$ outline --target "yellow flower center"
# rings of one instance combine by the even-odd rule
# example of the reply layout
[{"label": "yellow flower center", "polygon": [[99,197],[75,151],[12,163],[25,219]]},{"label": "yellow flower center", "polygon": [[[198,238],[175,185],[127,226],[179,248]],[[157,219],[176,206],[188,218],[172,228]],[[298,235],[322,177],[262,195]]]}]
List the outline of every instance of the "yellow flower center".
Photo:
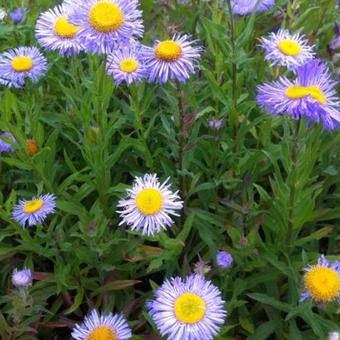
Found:
[{"label": "yellow flower center", "polygon": [[68,22],[68,21],[67,17],[60,17],[55,23],[54,30],[56,35],[57,35],[62,38],[74,38],[76,34],[78,30],[79,32],[80,27],[74,25]]},{"label": "yellow flower center", "polygon": [[180,321],[187,324],[193,324],[198,322],[204,317],[206,309],[206,305],[204,300],[196,294],[190,293],[185,293],[179,297],[176,301],[174,306],[176,318]]},{"label": "yellow flower center", "polygon": [[139,65],[138,61],[132,58],[128,58],[124,60],[120,63],[120,69],[124,72],[128,73],[132,73],[132,72],[136,71]]},{"label": "yellow flower center", "polygon": [[33,66],[33,62],[31,58],[27,56],[16,56],[18,57],[14,57],[11,63],[13,69],[17,72],[25,72],[31,70]]},{"label": "yellow flower center", "polygon": [[301,51],[301,46],[293,40],[287,39],[282,41],[278,44],[278,47],[282,53],[288,56],[295,56],[299,55]]},{"label": "yellow flower center", "polygon": [[106,33],[113,32],[119,29],[123,25],[124,21],[124,15],[120,7],[113,3],[107,1],[99,2],[92,6],[89,16],[89,20],[92,27],[97,31],[102,33]]},{"label": "yellow flower center", "polygon": [[160,42],[156,48],[155,50],[155,54],[156,58],[162,61],[168,62],[172,62],[178,60],[182,55],[182,49],[180,45],[176,42],[171,40],[165,40],[167,41]]},{"label": "yellow flower center", "polygon": [[41,199],[36,199],[34,200],[28,201],[24,204],[23,211],[26,213],[34,213],[38,211],[43,207],[44,203],[45,202]]},{"label": "yellow flower center", "polygon": [[313,268],[307,272],[304,276],[304,284],[305,288],[310,294],[315,301],[322,302],[328,302],[333,300],[339,296],[340,290],[340,277],[338,273],[333,269],[326,267],[317,265]]},{"label": "yellow flower center", "polygon": [[324,94],[322,90],[316,86],[303,87],[303,86],[294,85],[294,86],[288,88],[285,92],[286,96],[292,99],[299,99],[303,98],[307,96],[310,96],[319,102],[319,103],[324,104],[328,101]]},{"label": "yellow flower center", "polygon": [[38,152],[39,148],[36,141],[32,139],[28,139],[26,142],[27,149],[29,156],[32,156]]},{"label": "yellow flower center", "polygon": [[145,215],[153,215],[159,213],[162,207],[163,203],[163,198],[160,191],[155,189],[145,189],[139,193],[136,198],[136,204],[138,209]]},{"label": "yellow flower center", "polygon": [[107,326],[100,326],[93,329],[89,335],[88,334],[87,340],[118,340],[118,338],[116,334],[112,328]]}]

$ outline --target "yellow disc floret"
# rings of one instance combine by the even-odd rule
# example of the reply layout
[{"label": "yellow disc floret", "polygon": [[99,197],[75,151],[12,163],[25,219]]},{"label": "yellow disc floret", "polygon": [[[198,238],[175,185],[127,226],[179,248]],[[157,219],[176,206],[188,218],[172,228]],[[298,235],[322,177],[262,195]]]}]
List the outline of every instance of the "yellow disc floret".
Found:
[{"label": "yellow disc floret", "polygon": [[17,72],[24,72],[29,71],[31,70],[33,66],[33,62],[31,58],[27,56],[17,56],[13,58],[11,64],[13,69]]},{"label": "yellow disc floret", "polygon": [[176,42],[171,40],[165,40],[167,41],[160,42],[155,49],[155,57],[160,60],[162,61],[169,62],[173,62],[178,60],[182,55],[182,49],[180,45]]},{"label": "yellow disc floret", "polygon": [[43,206],[44,205],[44,201],[41,199],[35,199],[26,202],[23,207],[23,211],[26,213],[31,213],[31,214],[36,212],[40,210]]},{"label": "yellow disc floret", "polygon": [[145,189],[140,192],[136,197],[136,203],[137,207],[140,211],[142,213],[145,215],[153,215],[159,213],[162,207],[163,203],[163,198],[161,192],[158,190],[150,188],[151,189]]},{"label": "yellow disc floret", "polygon": [[95,329],[91,331],[87,338],[87,340],[118,340],[118,338],[116,334],[112,328],[108,326],[103,325],[103,326],[96,327]]},{"label": "yellow disc floret", "polygon": [[174,308],[176,317],[178,321],[188,324],[193,324],[198,322],[204,317],[206,309],[206,305],[204,300],[196,294],[190,293],[185,293],[176,299]]},{"label": "yellow disc floret", "polygon": [[324,104],[328,101],[324,94],[322,90],[316,86],[303,87],[303,86],[294,85],[285,90],[285,95],[291,99],[299,99],[303,98],[307,96],[310,96],[319,102],[319,103]]},{"label": "yellow disc floret", "polygon": [[308,271],[304,276],[304,284],[305,288],[310,294],[313,299],[318,302],[329,302],[335,299],[339,296],[340,292],[340,276],[336,270],[326,267],[318,265]]},{"label": "yellow disc floret", "polygon": [[80,27],[74,25],[68,22],[68,21],[67,17],[60,17],[55,23],[54,30],[55,34],[62,38],[63,38],[67,39],[75,37],[76,34]]},{"label": "yellow disc floret", "polygon": [[132,72],[136,71],[139,65],[138,61],[132,58],[127,58],[120,63],[120,67],[121,71],[128,73],[132,73]]},{"label": "yellow disc floret", "polygon": [[120,7],[113,3],[107,1],[103,1],[97,3],[93,5],[90,11],[89,17],[89,21],[92,27],[97,31],[101,33],[107,33],[114,32],[120,28],[124,23],[124,15]]},{"label": "yellow disc floret", "polygon": [[298,43],[293,40],[289,39],[285,39],[287,40],[282,40],[278,45],[278,47],[282,53],[288,56],[295,56],[299,55],[301,51],[301,47]]}]

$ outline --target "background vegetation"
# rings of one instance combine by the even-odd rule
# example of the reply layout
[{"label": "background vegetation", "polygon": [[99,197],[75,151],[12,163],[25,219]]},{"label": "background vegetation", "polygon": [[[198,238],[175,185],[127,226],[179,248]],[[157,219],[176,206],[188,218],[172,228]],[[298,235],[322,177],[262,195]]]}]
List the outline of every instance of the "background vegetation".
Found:
[{"label": "background vegetation", "polygon": [[[337,13],[335,0],[278,1],[274,11],[235,19],[235,35],[231,34],[230,17],[226,4],[220,0],[164,1],[142,0],[146,30],[144,43],[152,44],[155,39],[167,38],[177,31],[191,33],[205,48],[199,70],[186,85],[177,88],[175,84],[114,87],[113,80],[103,75],[102,57],[85,55],[64,59],[53,53],[45,53],[49,61],[49,74],[37,85],[30,85],[21,90],[0,88],[0,130],[13,132],[18,142],[15,152],[1,155],[0,196],[0,338],[5,339],[67,339],[75,322],[79,322],[92,307],[108,311],[123,311],[134,331],[134,339],[157,339],[158,333],[146,312],[145,301],[152,297],[152,290],[162,283],[165,277],[189,274],[200,257],[214,266],[217,249],[224,249],[232,253],[235,259],[232,269],[225,271],[214,269],[208,275],[222,290],[228,312],[228,318],[218,339],[325,339],[328,332],[339,330],[340,308],[335,304],[317,308],[310,303],[299,304],[302,269],[309,263],[313,264],[321,252],[332,260],[340,260],[339,245],[340,194],[339,190],[340,134],[322,131],[317,125],[307,128],[303,123],[294,138],[295,123],[288,118],[273,118],[258,108],[255,99],[257,84],[275,78],[277,70],[269,67],[264,61],[258,38],[283,26],[293,31],[302,30],[316,46],[318,56],[329,61],[335,73],[334,57],[328,47],[333,37]],[[171,175],[174,189],[180,189],[185,202],[183,215],[171,230],[156,237],[142,237],[118,226],[117,204],[135,175],[142,175],[147,172],[158,173],[162,180]],[[15,27],[8,18],[0,24],[1,51],[21,45],[35,45],[34,26],[38,14],[57,3],[49,0],[5,1],[1,4],[7,11],[19,6],[28,6],[27,18]],[[11,219],[12,207],[18,200],[47,192],[56,193],[58,212],[45,224],[35,228],[23,229]],[[10,281],[12,269],[26,265],[34,271],[34,283],[28,296],[19,298]],[[39,152],[31,158],[26,149],[26,140],[30,137],[38,142]],[[209,118],[224,119],[225,125],[219,131],[208,127]],[[185,111],[185,119],[179,122],[181,106]],[[100,132],[94,135],[90,126],[99,126]]]}]

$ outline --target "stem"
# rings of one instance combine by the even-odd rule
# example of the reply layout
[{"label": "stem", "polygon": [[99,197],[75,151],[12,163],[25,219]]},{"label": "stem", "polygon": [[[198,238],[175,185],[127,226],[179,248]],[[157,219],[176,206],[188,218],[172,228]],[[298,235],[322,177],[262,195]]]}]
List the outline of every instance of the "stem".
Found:
[{"label": "stem", "polygon": [[99,132],[102,136],[103,132],[104,126],[104,87],[105,77],[106,67],[105,62],[104,60],[100,66],[100,75],[99,81],[98,94],[97,99],[98,97],[97,112],[97,123],[100,130]]},{"label": "stem", "polygon": [[237,66],[235,62],[234,62],[236,55],[236,50],[235,37],[236,39],[235,30],[235,25],[234,18],[232,10],[231,0],[227,0],[228,10],[229,10],[230,22],[231,45],[232,51],[232,104],[231,123],[233,127],[233,132],[234,146],[235,150],[233,151],[236,151],[237,143],[236,144],[237,138],[238,125],[237,108]]},{"label": "stem", "polygon": [[[186,193],[185,184],[185,180],[184,176],[182,172],[184,169],[184,158],[185,136],[185,107],[183,95],[180,84],[178,81],[176,82],[178,99],[179,122],[179,139],[178,143],[179,149],[179,159],[178,163],[179,179],[179,185],[181,194],[183,199],[185,199]],[[183,226],[184,219],[184,215],[182,213],[182,225]]]},{"label": "stem", "polygon": [[293,215],[295,203],[296,189],[295,174],[297,166],[298,154],[298,136],[300,128],[301,119],[298,119],[298,120],[295,126],[292,142],[291,157],[292,163],[292,167],[291,172],[293,175],[293,181],[294,182],[289,185],[290,193],[289,200],[288,223],[288,229],[286,243],[287,246],[290,246],[292,238],[294,224],[293,226]]}]

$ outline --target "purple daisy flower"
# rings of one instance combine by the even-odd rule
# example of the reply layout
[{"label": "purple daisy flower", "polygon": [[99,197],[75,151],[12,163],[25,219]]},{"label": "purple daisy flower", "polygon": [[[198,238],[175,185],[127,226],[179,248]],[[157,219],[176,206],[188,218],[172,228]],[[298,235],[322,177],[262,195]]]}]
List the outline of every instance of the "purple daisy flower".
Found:
[{"label": "purple daisy flower", "polygon": [[263,12],[271,9],[275,4],[275,0],[231,0],[231,6],[234,13],[234,14],[241,15],[245,15],[250,14],[254,12]]},{"label": "purple daisy flower", "polygon": [[323,255],[321,255],[316,265],[310,265],[304,269],[305,275],[304,273],[303,280],[304,290],[301,295],[300,301],[302,302],[307,299],[311,299],[317,303],[325,303],[330,302],[335,300],[340,303],[340,261],[331,262],[326,259]]},{"label": "purple daisy flower", "polygon": [[222,268],[226,269],[230,267],[232,265],[233,261],[233,256],[229,253],[225,251],[220,251],[217,253],[216,260],[217,264]]},{"label": "purple daisy flower", "polygon": [[18,204],[14,207],[12,215],[13,219],[16,220],[24,229],[27,225],[29,226],[33,226],[39,223],[43,223],[47,216],[55,212],[56,202],[56,198],[54,194],[47,194],[28,200],[20,200]]},{"label": "purple daisy flower", "polygon": [[53,51],[58,50],[62,56],[68,56],[81,53],[79,52],[83,49],[78,38],[78,32],[81,28],[68,22],[69,14],[69,6],[61,5],[48,10],[40,15],[37,21],[36,28],[36,39],[44,49]]},{"label": "purple daisy flower", "polygon": [[92,310],[85,318],[84,322],[80,325],[76,325],[71,335],[73,339],[79,340],[92,339],[106,339],[127,340],[131,338],[132,334],[131,330],[126,320],[122,315],[109,313],[108,315],[102,314],[100,315],[96,310]]},{"label": "purple daisy flower", "polygon": [[20,47],[18,48],[12,49],[5,52],[0,55],[0,73],[3,80],[8,82],[8,87],[20,87],[24,86],[26,78],[30,78],[34,84],[39,80],[39,78],[46,73],[47,67],[47,60],[40,52],[37,48],[33,47]]},{"label": "purple daisy flower", "polygon": [[185,82],[195,70],[195,64],[198,62],[202,48],[193,46],[197,41],[196,39],[192,41],[188,35],[175,34],[171,40],[160,41],[156,41],[153,47],[145,47],[144,54],[146,65],[147,65],[149,74],[148,79],[151,82],[155,82],[161,84],[165,83],[169,80],[177,80],[181,82]]},{"label": "purple daisy flower", "polygon": [[219,289],[201,275],[197,274],[193,274],[182,280],[179,276],[165,281],[161,287],[155,293],[155,300],[148,302],[147,305],[149,312],[162,336],[166,336],[168,340],[177,340],[181,339],[194,340],[213,340],[218,333],[225,320],[226,313]]},{"label": "purple daisy flower", "polygon": [[286,30],[280,30],[276,33],[271,33],[268,39],[266,38],[262,38],[262,46],[265,51],[265,59],[271,61],[271,65],[277,65],[284,66],[288,68],[293,70],[314,58],[313,47],[309,46],[307,40],[304,35],[296,34],[292,35]]},{"label": "purple daisy flower", "polygon": [[141,54],[142,46],[137,44],[133,44],[113,52],[107,56],[107,71],[108,75],[113,76],[116,83],[118,85],[125,81],[129,85],[133,82],[139,83],[146,77],[147,71]]},{"label": "purple daisy flower", "polygon": [[142,235],[153,235],[161,232],[171,226],[174,222],[170,216],[178,216],[176,210],[180,210],[183,206],[183,202],[181,201],[177,191],[173,193],[170,189],[171,184],[168,184],[169,178],[161,184],[156,174],[146,174],[142,177],[136,177],[132,189],[127,189],[128,197],[125,199],[119,201],[118,206],[122,210],[117,211],[122,219],[119,225],[126,224],[130,227],[132,231],[137,231],[142,230]]},{"label": "purple daisy flower", "polygon": [[115,50],[122,43],[128,43],[130,39],[142,37],[144,32],[142,17],[142,13],[139,9],[139,0],[88,0],[79,2],[67,1],[65,3],[71,6],[73,5],[74,11],[70,16],[70,20],[74,25],[82,27],[78,32],[79,38],[84,47],[87,52],[98,53],[109,53]]},{"label": "purple daisy flower", "polygon": [[12,282],[15,287],[20,288],[28,288],[32,283],[33,278],[32,276],[32,272],[27,268],[22,269],[24,270],[19,270],[16,268],[15,268],[12,274]]},{"label": "purple daisy flower", "polygon": [[313,121],[317,123],[322,122],[325,129],[330,130],[337,128],[340,124],[340,115],[339,110],[340,106],[340,102],[335,89],[337,82],[331,79],[331,74],[326,64],[317,59],[314,59],[299,67],[296,72],[296,79],[292,81],[283,76],[277,81],[258,86],[258,90],[257,101],[260,106],[272,114],[281,115],[287,113],[294,119],[299,119],[306,116],[308,122]]},{"label": "purple daisy flower", "polygon": [[7,132],[5,132],[0,135],[0,153],[5,152],[13,151],[12,143],[13,144],[17,143],[14,137],[11,133]]}]

